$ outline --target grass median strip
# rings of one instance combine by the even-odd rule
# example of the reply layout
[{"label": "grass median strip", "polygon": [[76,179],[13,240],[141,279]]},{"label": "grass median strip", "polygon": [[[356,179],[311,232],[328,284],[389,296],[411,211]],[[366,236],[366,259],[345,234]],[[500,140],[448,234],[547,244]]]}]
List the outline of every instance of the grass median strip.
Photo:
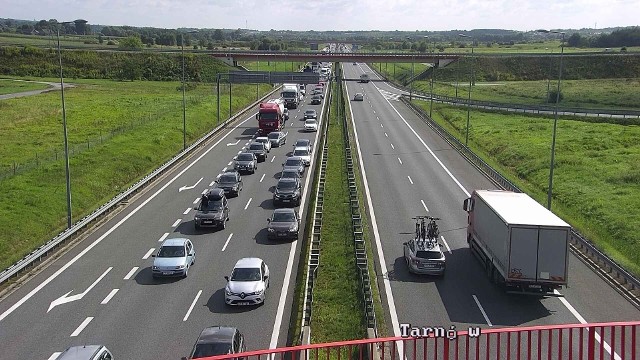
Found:
[{"label": "grass median strip", "polygon": [[[361,291],[358,276],[358,271],[355,263],[353,234],[351,230],[351,222],[348,183],[346,167],[342,121],[337,116],[338,109],[336,100],[334,100],[329,124],[328,137],[329,144],[323,215],[321,259],[314,288],[313,317],[311,321],[311,342],[316,343],[365,338],[366,334],[363,322],[363,311],[360,296]],[[339,94],[335,91],[334,98]]]}]

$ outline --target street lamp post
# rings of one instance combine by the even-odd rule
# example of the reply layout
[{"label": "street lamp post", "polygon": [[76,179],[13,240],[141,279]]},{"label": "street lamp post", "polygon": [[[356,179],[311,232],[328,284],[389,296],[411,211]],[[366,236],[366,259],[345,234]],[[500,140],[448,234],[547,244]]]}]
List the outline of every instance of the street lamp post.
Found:
[{"label": "street lamp post", "polygon": [[473,79],[474,75],[473,58],[474,44],[473,38],[464,34],[459,34],[459,36],[469,38],[471,38],[471,74],[469,82],[469,88],[467,108],[467,120],[466,125],[465,144],[468,148],[469,133],[470,119],[470,104],[472,84]]},{"label": "street lamp post", "polygon": [[[185,66],[184,43],[184,32],[181,32],[181,40],[182,62],[182,92],[183,114],[183,150],[187,149],[186,148],[186,108],[185,85]],[[186,32],[189,33],[198,33],[198,29]]]},{"label": "street lamp post", "polygon": [[436,70],[439,64],[439,60],[438,62],[436,62],[435,57],[435,38],[433,41],[433,49],[432,53],[434,57],[434,66],[432,70],[431,78],[430,93],[430,104],[429,117],[433,116],[432,115],[433,99],[433,92],[435,77]]},{"label": "street lamp post", "polygon": [[555,109],[554,110],[554,118],[552,139],[551,154],[549,177],[547,200],[547,209],[551,209],[552,196],[553,176],[554,168],[555,152],[556,136],[558,116],[558,110],[562,72],[563,49],[564,47],[565,34],[564,32],[549,30],[537,30],[538,32],[547,33],[560,34],[562,35],[561,46],[561,54],[559,64],[559,74],[557,88]]},{"label": "street lamp post", "polygon": [[[65,168],[66,190],[67,212],[67,223],[69,229],[72,225],[72,213],[71,194],[70,171],[68,141],[68,136],[66,118],[66,113],[64,93],[63,71],[61,54],[60,39],[60,26],[56,26],[57,34],[57,44],[59,59],[60,75],[61,97],[62,108],[63,124],[64,151],[65,159]],[[69,21],[57,23],[60,25],[74,23],[74,21]]]}]

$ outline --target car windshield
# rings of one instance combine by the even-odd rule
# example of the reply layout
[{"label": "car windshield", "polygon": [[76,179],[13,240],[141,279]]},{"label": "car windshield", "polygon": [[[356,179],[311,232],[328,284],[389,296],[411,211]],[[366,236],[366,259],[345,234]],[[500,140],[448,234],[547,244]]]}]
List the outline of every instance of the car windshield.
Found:
[{"label": "car windshield", "polygon": [[309,141],[305,140],[299,140],[295,143],[294,147],[305,147],[309,145]]},{"label": "car windshield", "polygon": [[277,187],[279,189],[293,189],[296,187],[296,183],[293,181],[280,181],[282,182],[278,182]]},{"label": "car windshield", "polygon": [[306,114],[310,115],[314,115],[317,113],[314,111],[306,111]]},{"label": "car windshield", "polygon": [[298,174],[297,171],[283,171],[281,175],[281,178],[298,178]]},{"label": "car windshield", "polygon": [[296,98],[296,92],[283,92],[282,95],[283,98],[287,99]]},{"label": "car windshield", "polygon": [[273,112],[269,112],[271,113],[260,113],[260,119],[263,120],[276,120],[277,118],[277,113]]},{"label": "car windshield", "polygon": [[237,160],[242,161],[249,161],[253,160],[253,156],[252,154],[248,154],[244,153],[246,154],[240,154],[237,156]]},{"label": "car windshield", "polygon": [[279,133],[270,133],[268,136],[269,139],[278,139],[279,137]]},{"label": "car windshield", "polygon": [[261,279],[260,268],[235,268],[232,273],[231,278],[232,281],[260,281]]},{"label": "car windshield", "polygon": [[220,183],[236,183],[237,180],[235,175],[224,175],[220,177],[218,181]]},{"label": "car windshield", "polygon": [[315,120],[311,119],[309,119],[305,121],[305,124],[314,124],[316,123]]},{"label": "car windshield", "polygon": [[272,221],[275,222],[288,222],[295,221],[295,217],[294,213],[290,212],[285,212],[287,213],[274,213],[273,216]]},{"label": "car windshield", "polygon": [[320,98],[320,96],[318,95],[316,95],[312,97],[312,99],[316,99],[319,100]]},{"label": "car windshield", "polygon": [[299,150],[294,150],[293,156],[308,156],[309,154],[309,152],[305,149],[297,149]]},{"label": "car windshield", "polygon": [[197,344],[192,357],[194,358],[201,357],[205,357],[230,354],[231,352],[231,344],[227,343],[203,343],[201,344]]},{"label": "car windshield", "polygon": [[256,138],[256,140],[254,141],[262,143],[266,143],[268,142],[268,138],[264,137],[260,137],[262,138]]},{"label": "car windshield", "polygon": [[162,246],[157,256],[158,257],[165,257],[169,258],[174,257],[184,257],[185,255],[185,250],[183,246]]},{"label": "car windshield", "polygon": [[204,204],[201,204],[201,208],[199,209],[206,211],[217,211],[221,209],[222,209],[222,200],[209,200],[205,209]]},{"label": "car windshield", "polygon": [[442,257],[441,256],[440,252],[434,251],[417,251],[416,253],[416,257],[424,259],[439,259]]},{"label": "car windshield", "polygon": [[299,166],[301,164],[301,160],[297,159],[290,159],[286,161],[285,166]]},{"label": "car windshield", "polygon": [[264,148],[262,144],[260,143],[256,143],[258,144],[251,144],[249,149],[252,150],[263,150]]}]

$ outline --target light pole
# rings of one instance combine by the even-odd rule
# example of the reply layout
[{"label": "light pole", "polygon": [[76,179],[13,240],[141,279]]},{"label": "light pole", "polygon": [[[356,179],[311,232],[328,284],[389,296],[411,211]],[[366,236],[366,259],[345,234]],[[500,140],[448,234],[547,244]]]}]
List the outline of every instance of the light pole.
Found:
[{"label": "light pole", "polygon": [[564,32],[549,30],[545,30],[539,29],[538,32],[547,33],[560,34],[562,35],[561,46],[561,53],[559,65],[559,74],[557,88],[555,109],[554,112],[554,118],[552,139],[551,154],[550,166],[549,179],[547,199],[547,207],[550,211],[551,207],[552,197],[553,175],[554,167],[555,151],[556,135],[558,116],[558,108],[560,93],[560,89],[562,73],[563,47],[564,48],[565,33]]},{"label": "light pole", "polygon": [[463,34],[459,34],[460,37],[471,38],[471,74],[469,82],[468,104],[467,105],[467,121],[466,125],[465,146],[469,147],[468,146],[469,135],[470,117],[470,104],[472,84],[473,79],[474,75],[473,58],[474,43],[473,38],[467,35]]},{"label": "light pole", "polygon": [[[430,104],[429,117],[433,116],[432,115],[433,99],[433,90],[435,78],[435,74],[438,64],[436,63],[435,54],[435,38],[433,41],[433,47],[432,54],[434,57],[434,64],[431,75],[430,88]],[[426,39],[429,36],[425,36]]]},{"label": "light pole", "polygon": [[[185,85],[185,66],[184,43],[184,32],[181,32],[181,40],[182,62],[182,92],[183,114],[183,150],[187,149],[186,148],[186,108]],[[192,30],[185,33],[197,33],[199,30]]]},{"label": "light pole", "polygon": [[[552,67],[553,62],[552,60],[552,56],[550,56],[549,63],[549,70],[547,82],[547,90],[546,95],[545,102],[549,103],[550,86],[550,82]],[[553,50],[551,50],[552,55],[553,54]],[[547,47],[546,49],[548,49]]]},{"label": "light pole", "polygon": [[[64,93],[63,71],[61,54],[60,39],[60,26],[56,26],[57,34],[57,44],[59,59],[60,75],[61,97],[62,108],[63,124],[64,151],[65,159],[66,196],[67,206],[67,218],[68,228],[71,228],[72,224],[72,213],[71,194],[70,171],[69,159],[68,142],[68,136],[66,118],[66,113]],[[74,21],[59,22],[58,25],[74,23]]]}]

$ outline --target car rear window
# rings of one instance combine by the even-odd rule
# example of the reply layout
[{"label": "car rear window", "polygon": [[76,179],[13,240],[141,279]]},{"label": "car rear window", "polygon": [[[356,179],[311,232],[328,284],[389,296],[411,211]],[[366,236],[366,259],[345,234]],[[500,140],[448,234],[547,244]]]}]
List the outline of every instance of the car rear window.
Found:
[{"label": "car rear window", "polygon": [[250,150],[263,150],[264,148],[262,144],[260,143],[256,144],[251,144],[250,146]]},{"label": "car rear window", "polygon": [[416,257],[424,259],[439,259],[442,257],[441,256],[440,252],[434,251],[417,251],[416,253]]},{"label": "car rear window", "polygon": [[297,159],[288,159],[285,164],[288,166],[299,166],[301,162],[301,160]]},{"label": "car rear window", "polygon": [[268,136],[269,139],[278,139],[279,137],[279,133],[270,133]]},{"label": "car rear window", "polygon": [[244,161],[249,161],[253,160],[253,155],[251,154],[240,154],[239,156],[238,154],[237,160]]}]

